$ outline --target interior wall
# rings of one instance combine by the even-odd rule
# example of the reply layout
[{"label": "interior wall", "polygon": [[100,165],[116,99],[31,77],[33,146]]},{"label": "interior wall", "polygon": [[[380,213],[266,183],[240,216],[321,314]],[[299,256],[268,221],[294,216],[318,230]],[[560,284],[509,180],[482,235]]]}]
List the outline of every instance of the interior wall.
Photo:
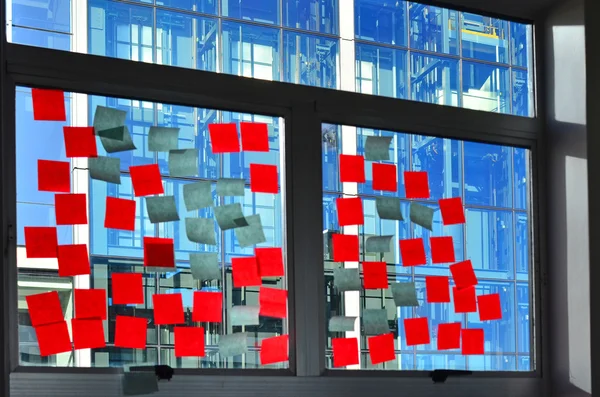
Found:
[{"label": "interior wall", "polygon": [[586,105],[586,81],[584,11],[584,0],[568,0],[550,10],[544,25],[546,104],[547,179],[546,183],[548,256],[548,309],[546,314],[550,349],[548,360],[549,389],[554,397],[591,396],[590,330],[589,241]]}]

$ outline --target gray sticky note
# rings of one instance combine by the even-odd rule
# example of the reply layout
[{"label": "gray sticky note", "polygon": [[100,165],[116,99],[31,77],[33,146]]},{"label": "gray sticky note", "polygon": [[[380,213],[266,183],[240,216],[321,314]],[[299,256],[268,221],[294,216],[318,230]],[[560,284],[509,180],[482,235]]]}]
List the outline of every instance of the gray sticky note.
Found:
[{"label": "gray sticky note", "polygon": [[88,168],[90,176],[93,179],[104,181],[111,183],[119,184],[121,183],[120,176],[120,158],[116,158],[101,156],[88,159]]},{"label": "gray sticky note", "polygon": [[431,231],[432,231],[433,218],[434,214],[434,209],[426,206],[421,205],[417,203],[411,203],[410,208],[410,220],[415,223]]},{"label": "gray sticky note", "polygon": [[214,220],[205,218],[186,218],[185,221],[186,232],[187,236],[190,241],[202,244],[212,245],[216,245],[216,234],[214,224]]},{"label": "gray sticky note", "polygon": [[[251,215],[252,216],[245,217],[245,221],[247,222],[248,226],[239,227],[234,230],[235,235],[241,248],[243,248],[262,243],[266,241],[266,239],[259,214]],[[236,219],[236,223],[240,222]]]},{"label": "gray sticky note", "polygon": [[199,153],[198,149],[185,149],[181,150],[173,150],[169,151],[168,165],[169,171],[169,175],[173,177],[189,177],[198,176],[198,159]]},{"label": "gray sticky note", "polygon": [[334,271],[334,285],[339,292],[352,291],[359,291],[361,288],[361,284],[359,272],[359,268],[335,268]]},{"label": "gray sticky note", "polygon": [[231,326],[246,326],[259,325],[259,316],[260,306],[243,306],[233,306],[230,312],[231,318]]},{"label": "gray sticky note", "polygon": [[147,372],[124,372],[122,380],[122,389],[123,395],[145,395],[160,391],[158,390],[158,380],[154,371]]},{"label": "gray sticky note", "polygon": [[107,153],[113,153],[127,151],[137,149],[133,142],[127,126],[121,126],[115,128],[98,131],[97,134],[100,138],[102,144],[104,148]]},{"label": "gray sticky note", "polygon": [[97,135],[99,131],[101,131],[114,128],[124,126],[126,119],[126,112],[124,111],[106,107],[102,106],[97,106],[94,115],[93,126]]},{"label": "gray sticky note", "polygon": [[173,221],[177,221],[180,219],[178,215],[174,196],[161,196],[159,197],[146,197],[145,201],[148,215],[151,223],[156,223]]},{"label": "gray sticky note", "polygon": [[387,313],[386,309],[364,309],[362,315],[364,330],[365,335],[376,335],[385,334],[390,332],[388,323],[387,318]]},{"label": "gray sticky note", "polygon": [[365,143],[365,159],[368,161],[374,161],[389,160],[389,154],[392,137],[384,137],[368,136]]},{"label": "gray sticky note", "polygon": [[357,317],[335,316],[330,319],[329,324],[329,332],[346,332],[353,331],[354,329]]},{"label": "gray sticky note", "polygon": [[365,245],[365,252],[370,253],[384,253],[391,252],[391,240],[395,236],[392,235],[388,236],[372,236],[367,238]]},{"label": "gray sticky note", "polygon": [[243,214],[241,204],[239,203],[232,204],[220,206],[214,208],[215,218],[221,230],[228,230],[233,229],[244,226],[249,226]]},{"label": "gray sticky note", "polygon": [[415,283],[413,282],[408,282],[404,283],[392,283],[390,289],[396,306],[401,307],[408,307],[419,306],[417,298]]},{"label": "gray sticky note", "polygon": [[216,186],[216,192],[218,196],[245,196],[245,179],[222,178],[218,180]]},{"label": "gray sticky note", "polygon": [[214,204],[211,191],[211,182],[207,181],[201,181],[199,182],[187,184],[183,186],[183,190],[184,202],[187,210],[191,211],[213,206]]},{"label": "gray sticky note", "polygon": [[400,199],[392,197],[376,197],[376,206],[377,212],[380,218],[383,219],[399,220],[400,221],[404,220],[400,208]]},{"label": "gray sticky note", "polygon": [[247,333],[237,333],[231,334],[221,335],[219,339],[219,352],[222,357],[229,357],[244,354],[247,352]]},{"label": "gray sticky note", "polygon": [[221,279],[221,271],[219,267],[219,260],[218,253],[214,253],[190,253],[190,266],[193,279],[198,280],[210,280]]},{"label": "gray sticky note", "polygon": [[148,150],[155,152],[167,152],[171,150],[178,150],[179,128],[160,127],[156,127],[152,126],[154,127],[150,127],[148,135]]}]

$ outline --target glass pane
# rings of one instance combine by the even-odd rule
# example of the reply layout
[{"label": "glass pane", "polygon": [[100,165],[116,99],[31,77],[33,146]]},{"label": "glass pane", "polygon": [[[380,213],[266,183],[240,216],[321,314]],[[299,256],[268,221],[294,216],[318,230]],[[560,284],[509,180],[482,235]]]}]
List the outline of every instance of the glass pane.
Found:
[{"label": "glass pane", "polygon": [[529,67],[529,63],[531,59],[531,53],[532,49],[531,43],[532,29],[530,25],[522,24],[514,22],[510,22],[512,56],[511,63],[517,66],[525,67]]},{"label": "glass pane", "polygon": [[511,148],[488,144],[483,144],[471,142],[465,142],[464,146],[465,164],[464,162],[465,185],[465,199],[468,204],[488,206],[510,207],[512,203],[512,183]]},{"label": "glass pane", "polygon": [[191,11],[195,11],[206,14],[217,14],[217,6],[218,0],[156,0],[156,6],[164,6],[172,8],[179,8]]},{"label": "glass pane", "polygon": [[71,36],[67,34],[43,31],[33,29],[17,27],[12,27],[12,43],[21,44],[59,50],[69,51],[71,44]]},{"label": "glass pane", "polygon": [[477,271],[478,277],[493,278],[514,278],[513,255],[514,238],[512,217],[510,212],[506,211],[476,209],[468,208],[466,212],[466,244],[467,258],[471,259],[474,267]]},{"label": "glass pane", "polygon": [[406,46],[406,38],[407,34],[406,23],[406,10],[407,2],[403,1],[389,2],[383,2],[376,0],[354,0],[356,38],[381,43],[391,44],[401,46]]},{"label": "glass pane", "polygon": [[529,227],[527,213],[515,212],[516,238],[516,269],[517,273],[522,273],[526,276],[529,272],[530,265],[529,252]]},{"label": "glass pane", "polygon": [[315,36],[285,32],[284,35],[284,63],[283,68],[286,82],[294,83],[333,89],[337,88],[337,78],[338,70],[337,66],[338,52],[338,41],[331,40]]},{"label": "glass pane", "polygon": [[519,70],[513,70],[512,75],[512,115],[533,117],[535,114],[533,106],[533,94],[532,81],[530,81],[528,72]]},{"label": "glass pane", "polygon": [[339,13],[337,0],[283,0],[283,26],[299,29],[323,33],[334,34],[338,33],[338,17]]},{"label": "glass pane", "polygon": [[463,62],[463,85],[462,90],[463,94],[462,99],[464,108],[499,113],[510,113],[510,76],[507,68],[468,62]]},{"label": "glass pane", "polygon": [[242,1],[236,0],[222,0],[222,7],[221,12],[223,16],[243,20],[248,20],[257,22],[280,25],[279,14],[279,0],[246,0]]},{"label": "glass pane", "polygon": [[67,33],[71,32],[71,0],[55,0],[46,4],[39,2],[19,0],[12,0],[11,4],[12,12],[11,18],[13,26],[34,28],[49,31]]},{"label": "glass pane", "polygon": [[408,6],[410,18],[410,47],[421,50],[440,53],[458,55],[457,40],[458,12],[443,8],[410,2]]},{"label": "glass pane", "polygon": [[462,34],[461,38],[462,48],[462,56],[466,58],[472,58],[487,61],[501,63],[509,63],[508,56],[508,22],[503,20],[469,13],[462,13]]},{"label": "glass pane", "polygon": [[[530,290],[528,284],[524,283],[517,283],[518,320],[517,325],[518,329],[518,333],[517,337],[518,341],[518,352],[529,353],[530,349],[530,341],[531,337],[530,332],[530,307],[529,303],[530,299]],[[530,370],[530,364],[528,360],[526,364],[523,368],[519,363],[519,370]]]},{"label": "glass pane", "polygon": [[527,150],[519,148],[514,148],[514,158],[515,198],[515,208],[527,209],[528,195],[527,185],[529,177],[529,171],[528,162],[529,162]]},{"label": "glass pane", "polygon": [[411,99],[417,101],[443,105],[458,106],[458,95],[459,75],[458,60],[434,56],[426,56],[414,53],[411,53],[410,63],[411,69]]},{"label": "glass pane", "polygon": [[406,64],[406,51],[396,50],[384,47],[379,47],[362,44],[356,44],[356,91],[362,93],[407,99]]}]

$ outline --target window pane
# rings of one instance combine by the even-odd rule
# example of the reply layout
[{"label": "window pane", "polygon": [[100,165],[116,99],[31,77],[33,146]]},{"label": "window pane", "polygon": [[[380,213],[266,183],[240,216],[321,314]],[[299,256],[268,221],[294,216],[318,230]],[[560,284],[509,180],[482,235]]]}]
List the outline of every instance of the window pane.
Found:
[{"label": "window pane", "polygon": [[513,257],[513,246],[514,238],[512,217],[510,212],[506,211],[471,209],[466,209],[466,244],[467,258],[472,260],[474,269],[479,270],[478,276],[488,278],[514,278]]},{"label": "window pane", "polygon": [[416,49],[447,54],[458,54],[457,41],[457,26],[458,12],[447,9],[410,2],[409,4],[410,26],[410,46]]},{"label": "window pane", "polygon": [[529,78],[529,73],[521,70],[513,70],[512,75],[512,90],[513,94],[512,103],[512,115],[531,117],[535,115],[533,108],[533,94],[532,83]]},{"label": "window pane", "polygon": [[354,0],[356,38],[363,40],[374,41],[380,43],[392,44],[402,46],[406,46],[406,7],[407,2],[403,1],[389,2],[383,2],[376,0]]},{"label": "window pane", "polygon": [[448,58],[433,56],[427,56],[411,53],[411,99],[417,101],[443,105],[458,106],[458,89],[459,83],[458,64],[458,60]]},{"label": "window pane", "polygon": [[532,48],[531,47],[531,39],[532,31],[531,26],[514,22],[510,22],[511,34],[512,64],[523,67],[529,67],[529,63],[530,61]]},{"label": "window pane", "polygon": [[406,80],[406,52],[404,51],[387,48],[361,44],[356,44],[356,91],[361,93],[385,96],[406,99],[407,95]]},{"label": "window pane", "polygon": [[174,8],[179,8],[191,11],[195,11],[206,14],[217,14],[217,4],[218,0],[156,0],[156,6],[164,6]]},{"label": "window pane", "polygon": [[60,50],[69,51],[71,44],[71,36],[67,34],[43,31],[33,29],[17,27],[12,27],[12,42],[18,44],[22,44],[46,48]]},{"label": "window pane", "polygon": [[512,183],[511,148],[494,145],[469,142],[465,142],[464,146],[465,162],[464,166],[465,180],[465,201],[469,204],[488,206],[510,207],[512,203]]},{"label": "window pane", "polygon": [[[517,283],[518,320],[517,324],[518,328],[518,351],[529,354],[530,349],[530,311],[529,298],[530,291],[529,286],[525,283]],[[519,364],[519,370],[530,370],[530,362],[528,361]]]},{"label": "window pane", "polygon": [[469,109],[480,110],[498,113],[510,113],[510,101],[509,97],[510,83],[510,76],[507,68],[468,62],[463,62],[463,85],[462,89],[463,95],[463,107]]},{"label": "window pane", "polygon": [[527,209],[528,195],[527,185],[529,177],[529,169],[528,165],[529,159],[527,150],[518,148],[514,148],[514,158],[515,198],[515,208]]},{"label": "window pane", "polygon": [[283,0],[283,10],[284,26],[299,29],[312,31],[331,34],[336,34],[338,31],[338,0]]},{"label": "window pane", "polygon": [[462,35],[461,39],[462,47],[462,56],[466,58],[473,58],[486,61],[502,63],[509,63],[508,56],[508,22],[499,19],[468,13],[462,13]]},{"label": "window pane", "polygon": [[222,8],[221,12],[223,16],[229,17],[242,20],[247,20],[264,23],[279,25],[279,0],[247,0],[243,1],[233,0],[222,0]]},{"label": "window pane", "polygon": [[[529,227],[527,213],[515,212],[516,226],[516,269],[517,273],[522,273],[526,278],[529,271],[530,266],[529,251]],[[519,274],[518,277],[522,277]]]},{"label": "window pane", "polygon": [[334,89],[337,88],[337,76],[338,42],[315,36],[285,32],[284,35],[284,73],[286,82]]},{"label": "window pane", "polygon": [[41,29],[51,31],[67,33],[71,32],[71,0],[57,0],[50,2],[38,2],[22,0],[12,0],[12,25],[19,27],[25,27]]}]

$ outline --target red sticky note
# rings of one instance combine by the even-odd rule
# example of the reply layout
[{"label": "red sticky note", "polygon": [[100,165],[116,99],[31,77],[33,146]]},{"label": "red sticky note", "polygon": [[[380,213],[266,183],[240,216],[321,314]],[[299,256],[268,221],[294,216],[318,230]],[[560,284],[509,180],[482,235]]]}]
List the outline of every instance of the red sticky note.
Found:
[{"label": "red sticky note", "polygon": [[220,123],[218,124],[210,124],[208,125],[212,150],[213,153],[229,153],[240,152],[240,145],[237,132],[237,127],[235,123]]},{"label": "red sticky note", "polygon": [[278,318],[286,318],[287,314],[287,290],[277,289],[276,288],[260,287],[259,293],[260,315],[262,316]]},{"label": "red sticky note", "polygon": [[390,164],[374,163],[372,164],[373,186],[373,190],[377,190],[395,192],[398,190],[397,177],[397,170],[396,165]]},{"label": "red sticky note", "polygon": [[462,347],[462,355],[480,355],[484,354],[484,329],[461,329]]},{"label": "red sticky note", "polygon": [[428,319],[425,317],[419,318],[404,319],[405,337],[407,346],[422,345],[430,343],[430,337],[428,323]]},{"label": "red sticky note", "polygon": [[185,322],[183,304],[182,296],[181,293],[173,293],[171,294],[153,294],[152,298],[154,311],[154,321],[156,325],[180,324]]},{"label": "red sticky note", "polygon": [[350,365],[355,365],[359,364],[359,359],[358,338],[332,338],[333,360],[333,367],[342,367]]},{"label": "red sticky note", "polygon": [[205,345],[204,340],[205,336],[203,327],[174,327],[175,357],[205,357]]},{"label": "red sticky note", "polygon": [[43,160],[38,160],[38,191],[61,192],[68,193],[71,191],[70,180],[70,162]]},{"label": "red sticky note", "polygon": [[363,269],[364,285],[364,289],[387,289],[388,287],[387,262],[363,262],[362,265]]},{"label": "red sticky note", "polygon": [[144,266],[157,267],[175,267],[174,250],[174,242],[172,238],[164,238],[144,237]]},{"label": "red sticky note", "polygon": [[242,148],[244,151],[257,152],[269,152],[268,127],[266,123],[245,122],[241,122],[240,125]]},{"label": "red sticky note", "polygon": [[251,192],[258,193],[271,193],[278,194],[278,179],[277,166],[273,165],[257,164],[250,164],[250,184]]},{"label": "red sticky note", "polygon": [[439,199],[439,205],[442,217],[443,223],[444,225],[465,224],[465,218],[461,197],[455,197],[457,198]]},{"label": "red sticky note", "polygon": [[444,263],[455,262],[455,255],[454,251],[453,240],[451,236],[445,237],[431,237],[430,242],[432,261],[435,264],[440,263]]},{"label": "red sticky note", "polygon": [[472,265],[471,260],[466,260],[449,266],[453,279],[456,285],[460,289],[465,288],[473,285],[477,285],[478,282]]},{"label": "red sticky note", "polygon": [[223,297],[222,292],[194,291],[193,298],[193,304],[192,321],[197,322],[209,322],[222,323],[222,307]]},{"label": "red sticky note", "polygon": [[71,321],[73,337],[74,350],[93,348],[102,348],[106,346],[104,331],[103,326],[103,321],[100,319],[72,319]]},{"label": "red sticky note", "polygon": [[96,137],[94,127],[69,127],[65,126],[63,129],[66,153],[66,157],[71,158],[80,157],[84,158],[97,157],[97,150]]},{"label": "red sticky note", "polygon": [[143,275],[140,273],[112,273],[111,277],[112,297],[112,304],[144,304],[143,279]]},{"label": "red sticky note", "polygon": [[392,333],[385,334],[369,337],[368,340],[369,356],[373,365],[395,360],[396,357],[394,345],[394,337]]},{"label": "red sticky note", "polygon": [[28,295],[25,297],[32,326],[37,327],[43,325],[55,323],[64,321],[64,316],[59,297],[57,291],[53,291],[49,292],[32,295]]},{"label": "red sticky note", "polygon": [[24,230],[26,254],[26,258],[56,258],[58,253],[57,246],[58,246],[57,237],[57,232],[56,227],[25,227]]},{"label": "red sticky note", "polygon": [[406,239],[400,240],[400,248],[402,260],[403,267],[422,265],[426,265],[426,258],[424,246],[422,238],[418,238],[414,239]]},{"label": "red sticky note", "polygon": [[469,313],[477,311],[476,294],[475,287],[471,286],[463,289],[459,289],[453,286],[453,290],[454,308],[455,313]]},{"label": "red sticky note", "polygon": [[340,164],[340,178],[341,182],[359,183],[363,183],[366,181],[365,174],[365,163],[364,156],[358,155],[345,155],[343,154],[339,156]]},{"label": "red sticky note", "polygon": [[480,321],[497,320],[502,319],[502,312],[500,300],[500,295],[497,293],[493,294],[483,295],[477,297],[477,301],[479,312]]},{"label": "red sticky note", "polygon": [[146,349],[147,326],[148,320],[144,318],[116,315],[115,334],[114,343],[114,347]]},{"label": "red sticky note", "polygon": [[258,272],[258,265],[255,257],[239,257],[237,258],[232,258],[232,269],[233,283],[235,288],[254,286],[259,286],[263,283]]},{"label": "red sticky note", "polygon": [[354,198],[337,198],[336,202],[339,226],[360,225],[364,225],[364,220],[362,202],[361,198],[356,197]]},{"label": "red sticky note", "polygon": [[62,90],[49,89],[31,88],[33,106],[34,120],[45,121],[66,121],[66,117],[64,93]]},{"label": "red sticky note", "polygon": [[255,248],[255,254],[258,266],[260,277],[284,277],[284,269],[282,248],[278,247],[279,248]]},{"label": "red sticky note", "polygon": [[67,277],[79,275],[90,275],[90,265],[87,247],[85,244],[78,244],[76,245],[62,245],[58,246],[58,272],[60,277]]},{"label": "red sticky note", "polygon": [[289,361],[289,339],[288,335],[281,335],[276,337],[266,338],[262,340],[262,344],[260,352],[260,359],[261,365],[265,365]]},{"label": "red sticky note", "polygon": [[429,189],[427,172],[412,172],[406,171],[408,172],[404,172],[404,180],[405,184],[406,198],[412,199],[416,199],[421,198],[426,199],[430,197],[430,193]]},{"label": "red sticky note", "polygon": [[158,164],[148,164],[150,165],[131,166],[129,167],[131,180],[135,197],[145,196],[163,194],[164,190]]},{"label": "red sticky note", "polygon": [[357,235],[334,234],[332,235],[333,257],[333,262],[359,261],[359,239]]},{"label": "red sticky note", "polygon": [[134,231],[135,227],[136,200],[123,199],[111,197],[106,197],[106,204],[104,226],[106,228]]},{"label": "red sticky note", "polygon": [[44,357],[60,353],[71,352],[72,350],[71,342],[66,321],[62,321],[57,323],[35,327],[36,334],[40,351],[40,356]]},{"label": "red sticky note", "polygon": [[426,276],[425,280],[426,284],[426,303],[445,303],[450,302],[449,277],[445,276]]},{"label": "red sticky note", "polygon": [[103,320],[107,318],[107,310],[106,289],[75,289],[74,291],[75,314],[75,318],[82,319],[101,319]]},{"label": "red sticky note", "polygon": [[86,224],[88,223],[86,194],[55,194],[55,203],[56,225],[75,225]]},{"label": "red sticky note", "polygon": [[460,349],[461,329],[461,325],[460,321],[455,323],[442,323],[438,324],[437,343],[437,349],[441,350]]}]

